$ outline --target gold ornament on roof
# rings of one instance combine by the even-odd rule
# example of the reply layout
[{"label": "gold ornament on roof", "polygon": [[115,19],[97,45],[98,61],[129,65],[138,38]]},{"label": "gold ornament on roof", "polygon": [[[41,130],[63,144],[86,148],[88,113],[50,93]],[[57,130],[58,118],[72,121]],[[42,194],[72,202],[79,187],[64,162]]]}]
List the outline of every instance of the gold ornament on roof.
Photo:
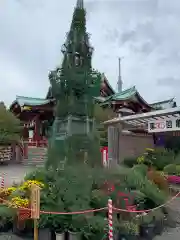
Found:
[{"label": "gold ornament on roof", "polygon": [[29,106],[26,106],[22,107],[22,110],[31,111],[32,108]]}]

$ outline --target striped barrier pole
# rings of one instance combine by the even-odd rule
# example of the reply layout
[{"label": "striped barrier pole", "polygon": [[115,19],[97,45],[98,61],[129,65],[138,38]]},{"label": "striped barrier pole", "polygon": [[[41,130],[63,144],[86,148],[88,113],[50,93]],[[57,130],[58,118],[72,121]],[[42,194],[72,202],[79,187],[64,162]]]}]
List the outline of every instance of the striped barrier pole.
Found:
[{"label": "striped barrier pole", "polygon": [[112,201],[110,198],[108,201],[108,220],[109,234],[109,238],[107,239],[112,240],[113,240],[113,222],[112,219],[113,221],[112,216],[113,206],[112,205]]},{"label": "striped barrier pole", "polygon": [[5,186],[5,173],[2,173],[1,178],[1,188],[4,188]]}]

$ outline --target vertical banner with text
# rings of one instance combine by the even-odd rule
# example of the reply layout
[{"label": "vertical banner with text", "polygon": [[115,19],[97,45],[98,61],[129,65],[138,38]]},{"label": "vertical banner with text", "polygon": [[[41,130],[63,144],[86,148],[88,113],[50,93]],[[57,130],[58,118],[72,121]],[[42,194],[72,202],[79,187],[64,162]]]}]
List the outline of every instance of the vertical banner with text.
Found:
[{"label": "vertical banner with text", "polygon": [[39,219],[40,215],[40,187],[36,185],[32,185],[31,188],[31,218],[34,219]]}]

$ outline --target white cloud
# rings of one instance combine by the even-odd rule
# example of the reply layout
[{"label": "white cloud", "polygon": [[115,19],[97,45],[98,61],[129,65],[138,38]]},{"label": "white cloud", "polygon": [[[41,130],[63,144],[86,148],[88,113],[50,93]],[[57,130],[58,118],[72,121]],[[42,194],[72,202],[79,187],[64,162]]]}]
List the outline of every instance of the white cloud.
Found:
[{"label": "white cloud", "polygon": [[[88,31],[91,35],[91,41],[95,49],[93,61],[93,66],[106,74],[111,84],[116,87],[117,76],[118,72],[118,56],[124,56],[122,63],[122,75],[124,84],[124,88],[134,85],[136,85],[143,97],[149,102],[175,96],[179,102],[180,100],[176,84],[180,76],[179,59],[180,61],[180,31],[179,27],[180,19],[179,13],[180,7],[180,2],[176,0],[171,1],[167,0],[113,0],[99,1],[88,0],[84,2],[87,9],[87,25]],[[15,95],[24,95],[40,97],[45,96],[49,85],[48,78],[48,71],[54,68],[61,63],[62,57],[60,50],[65,39],[66,33],[69,29],[76,0],[68,0],[62,4],[60,0],[13,0],[15,1],[7,0],[1,4],[0,13],[0,27],[1,31],[0,46],[0,78],[3,84],[0,90],[1,98],[8,104],[15,99]],[[168,85],[166,79],[175,79],[174,84]]]}]

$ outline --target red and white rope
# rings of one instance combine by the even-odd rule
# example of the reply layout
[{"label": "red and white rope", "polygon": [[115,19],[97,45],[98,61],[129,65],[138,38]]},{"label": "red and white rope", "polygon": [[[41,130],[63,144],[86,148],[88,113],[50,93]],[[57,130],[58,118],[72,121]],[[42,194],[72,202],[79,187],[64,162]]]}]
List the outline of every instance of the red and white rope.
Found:
[{"label": "red and white rope", "polygon": [[108,220],[109,234],[109,240],[113,240],[113,216],[112,218],[113,213],[112,215],[113,211],[112,201],[110,198],[108,201]]}]

